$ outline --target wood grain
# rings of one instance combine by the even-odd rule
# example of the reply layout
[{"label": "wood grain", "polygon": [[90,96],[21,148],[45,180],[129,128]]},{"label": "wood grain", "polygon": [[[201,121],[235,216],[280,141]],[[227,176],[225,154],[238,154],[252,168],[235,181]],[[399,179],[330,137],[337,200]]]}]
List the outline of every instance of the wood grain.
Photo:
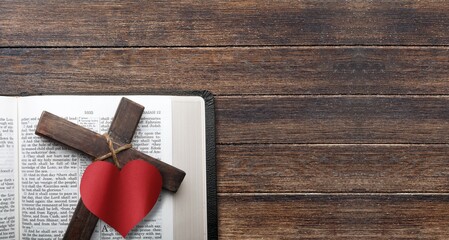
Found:
[{"label": "wood grain", "polygon": [[111,138],[112,139],[119,144],[129,144],[131,143],[136,130],[139,123],[144,110],[144,106],[123,97],[120,101],[110,126],[108,133]]},{"label": "wood grain", "polygon": [[63,236],[63,240],[77,239],[80,240],[86,240],[90,239],[99,219],[86,208],[81,198],[80,199],[71,217],[71,219],[66,231]]},{"label": "wood grain", "polygon": [[305,145],[284,144],[278,145],[250,144],[248,145],[221,145],[217,147],[218,179],[218,191],[222,193],[321,193],[349,192],[366,193],[370,192],[433,193],[449,193],[449,146],[445,144],[439,145],[358,145],[333,144]]},{"label": "wood grain", "polygon": [[449,143],[449,96],[344,96],[338,95],[336,96],[229,96],[216,98],[217,139],[219,143],[226,144],[271,143],[408,143]]},{"label": "wood grain", "polygon": [[449,156],[449,1],[323,1],[216,1],[202,2],[189,0],[124,2],[111,1],[39,1],[4,1],[0,3],[0,95],[16,95],[66,93],[158,93],[208,89],[216,95],[217,142],[218,146],[219,236],[223,239],[449,239]]},{"label": "wood grain", "polygon": [[154,1],[134,2],[98,1],[94,2],[84,1],[66,1],[3,1],[0,6],[0,45],[5,46],[201,46],[256,45],[447,45],[449,38],[449,3],[445,1],[363,1],[354,0],[342,2],[316,1],[273,1],[261,3],[253,0],[245,1],[210,1],[206,4],[195,1]]},{"label": "wood grain", "polygon": [[434,196],[429,195],[323,195],[276,195],[234,196],[222,195],[218,198],[220,203],[219,212],[219,239],[378,239],[449,239],[449,233],[449,197],[445,195]]},{"label": "wood grain", "polygon": [[156,48],[120,49],[114,48],[98,49],[78,48],[74,49],[58,48],[31,49],[11,48],[0,49],[0,63],[2,67],[0,74],[0,81],[5,83],[0,90],[0,95],[41,94],[58,92],[71,93],[81,92],[94,93],[99,91],[120,93],[125,92],[160,92],[178,90],[192,90],[207,89],[217,95],[260,94],[438,94],[449,94],[449,48],[404,48],[342,47],[338,48],[320,47],[292,47],[286,48],[271,47],[267,48]]}]

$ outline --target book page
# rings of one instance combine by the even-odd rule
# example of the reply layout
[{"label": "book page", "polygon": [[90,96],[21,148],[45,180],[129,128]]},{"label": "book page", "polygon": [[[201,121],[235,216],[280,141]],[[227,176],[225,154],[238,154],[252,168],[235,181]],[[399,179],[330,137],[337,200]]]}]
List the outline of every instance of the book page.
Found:
[{"label": "book page", "polygon": [[[183,182],[174,199],[174,229],[175,227],[174,240],[190,239],[207,239],[207,213],[208,209],[207,202],[207,179],[206,170],[205,107],[204,99],[200,97],[186,97],[178,96],[172,98],[172,122],[173,126],[172,131],[174,135],[172,144],[173,152],[172,160],[174,165],[187,173]],[[195,218],[195,222],[190,220]]]},{"label": "book page", "polygon": [[17,169],[17,99],[14,97],[0,97],[0,239],[16,239],[18,232],[18,220],[17,216],[18,210],[17,183],[16,179]]},{"label": "book page", "polygon": [[[81,153],[68,149],[60,144],[43,138],[34,134],[40,115],[44,110],[54,114],[99,133],[106,133],[122,96],[34,96],[19,98],[20,172],[20,200],[21,204],[20,213],[21,218],[20,227],[20,235],[22,239],[59,239],[63,236],[79,198],[79,183],[84,170],[92,160]],[[132,143],[133,147],[155,158],[171,163],[171,103],[169,97],[133,96],[126,96],[130,99],[144,106],[145,110]],[[156,205],[143,221],[138,224],[128,235],[126,239],[172,239],[173,227],[172,197],[170,193],[163,191]],[[91,239],[123,239],[118,233],[100,220]]]}]

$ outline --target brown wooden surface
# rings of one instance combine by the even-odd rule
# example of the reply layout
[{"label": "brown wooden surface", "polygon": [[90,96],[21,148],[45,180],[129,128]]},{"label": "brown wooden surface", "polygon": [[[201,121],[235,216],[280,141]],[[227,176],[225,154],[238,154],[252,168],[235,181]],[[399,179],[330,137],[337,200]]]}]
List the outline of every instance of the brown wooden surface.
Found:
[{"label": "brown wooden surface", "polygon": [[15,83],[2,86],[1,94],[32,93],[46,93],[64,88],[64,92],[97,92],[101,89],[116,92],[136,92],[207,89],[218,95],[277,94],[449,94],[449,47],[428,48],[423,47],[253,47],[238,47],[234,48],[63,48],[0,48],[2,70],[0,80]]},{"label": "brown wooden surface", "polygon": [[372,144],[368,145],[364,144],[253,144],[249,145],[218,145],[218,188],[219,192],[230,193],[318,193],[322,192],[335,193],[347,192],[354,193],[372,192],[377,193],[447,193],[449,185],[449,146],[445,144]]},{"label": "brown wooden surface", "polygon": [[[220,230],[221,236],[225,239],[233,239],[236,235],[240,239],[396,239],[449,239],[449,216],[447,208],[449,201],[449,196],[445,195],[434,196],[430,195],[398,195],[372,194],[358,195],[342,194],[330,195],[257,195],[253,196],[239,195],[225,195],[220,198],[221,207],[219,212]],[[274,219],[271,221],[265,220],[268,218]]]},{"label": "brown wooden surface", "polygon": [[218,143],[449,143],[449,137],[449,96],[340,96],[273,96],[244,96],[218,97],[216,102],[218,134],[217,139]]},{"label": "brown wooden surface", "polygon": [[256,0],[246,1],[236,0],[232,1],[210,1],[206,4],[198,1],[161,1],[127,2],[105,1],[91,3],[82,1],[3,1],[0,6],[0,21],[1,45],[12,46],[168,46],[215,46],[244,45],[350,45],[354,44],[369,45],[447,45],[449,38],[449,3],[445,1],[364,1],[355,0],[345,2],[335,1],[270,1],[261,2]]},{"label": "brown wooden surface", "polygon": [[368,1],[351,0],[342,2],[314,1],[211,1],[204,3],[190,1],[121,3],[109,1],[96,2],[78,1],[10,1],[0,3],[0,95],[61,93],[132,92],[152,92],[208,89],[216,95],[218,156],[219,236],[224,239],[449,239],[449,234],[449,144],[449,3],[445,1]]}]

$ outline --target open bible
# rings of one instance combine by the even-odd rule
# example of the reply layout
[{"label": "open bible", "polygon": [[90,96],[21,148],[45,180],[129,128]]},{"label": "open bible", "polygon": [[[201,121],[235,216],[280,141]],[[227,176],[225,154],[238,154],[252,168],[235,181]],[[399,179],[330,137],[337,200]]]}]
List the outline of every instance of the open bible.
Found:
[{"label": "open bible", "polygon": [[[36,135],[35,130],[42,112],[47,111],[98,133],[107,132],[119,101],[124,96],[108,95],[52,95],[46,96],[0,97],[0,239],[58,239],[62,238],[80,197],[79,190],[81,176],[92,159],[69,148]],[[217,221],[216,216],[216,203],[213,100],[209,92],[200,92],[196,94],[171,96],[130,95],[126,97],[144,106],[145,109],[132,141],[133,148],[185,171],[186,175],[178,191],[174,193],[163,190],[153,210],[127,235],[126,239],[207,239],[216,238]],[[100,220],[91,239],[123,239],[118,233]]]}]

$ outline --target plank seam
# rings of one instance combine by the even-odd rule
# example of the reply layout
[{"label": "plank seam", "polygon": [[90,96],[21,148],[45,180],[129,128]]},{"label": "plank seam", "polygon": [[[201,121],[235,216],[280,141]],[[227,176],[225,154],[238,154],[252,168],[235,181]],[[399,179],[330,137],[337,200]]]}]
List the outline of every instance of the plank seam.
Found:
[{"label": "plank seam", "polygon": [[226,142],[218,142],[215,144],[223,146],[236,146],[253,145],[251,146],[258,145],[264,146],[271,145],[287,145],[310,146],[449,146],[449,143],[440,142],[430,143],[418,143],[420,142],[414,143],[393,143],[395,142],[389,143],[349,143],[306,143],[308,142],[303,143],[299,143],[291,142],[293,143],[273,142],[260,143],[252,142],[240,142],[236,143]]},{"label": "plank seam", "polygon": [[65,45],[61,46],[42,45],[34,46],[21,46],[23,45],[15,46],[0,46],[0,49],[225,49],[229,48],[242,49],[267,49],[278,48],[301,49],[354,49],[352,48],[361,49],[434,49],[449,49],[449,44],[445,45],[200,45],[196,46],[192,45],[165,46],[147,45],[128,46],[112,45],[96,46],[92,45],[74,46]]},{"label": "plank seam", "polygon": [[285,98],[289,97],[306,98],[314,97],[333,98],[343,98],[352,97],[363,98],[361,97],[368,98],[376,97],[379,98],[389,98],[393,97],[398,98],[421,98],[425,97],[434,98],[449,98],[449,94],[214,94],[214,96],[219,97],[229,98],[246,97],[261,97],[265,98],[269,97],[270,98],[274,97]]},{"label": "plank seam", "polygon": [[332,192],[328,193],[324,192],[312,192],[302,193],[294,192],[296,193],[281,192],[277,193],[263,192],[256,192],[252,193],[248,192],[242,193],[244,192],[237,192],[227,193],[219,192],[218,194],[219,198],[221,196],[225,197],[226,196],[449,196],[449,192],[438,193],[434,193],[428,192],[430,193],[420,192],[402,192],[404,193],[396,192],[391,193],[385,192],[367,192],[361,193],[339,192]]},{"label": "plank seam", "polygon": [[434,146],[449,147],[449,143],[217,143],[218,145],[225,146],[233,146],[248,145],[259,146],[257,145],[264,146],[272,145],[281,146],[287,145],[290,146],[331,146],[329,147],[336,146],[391,146],[393,147],[398,146],[400,147],[405,146],[403,147],[412,146]]}]

